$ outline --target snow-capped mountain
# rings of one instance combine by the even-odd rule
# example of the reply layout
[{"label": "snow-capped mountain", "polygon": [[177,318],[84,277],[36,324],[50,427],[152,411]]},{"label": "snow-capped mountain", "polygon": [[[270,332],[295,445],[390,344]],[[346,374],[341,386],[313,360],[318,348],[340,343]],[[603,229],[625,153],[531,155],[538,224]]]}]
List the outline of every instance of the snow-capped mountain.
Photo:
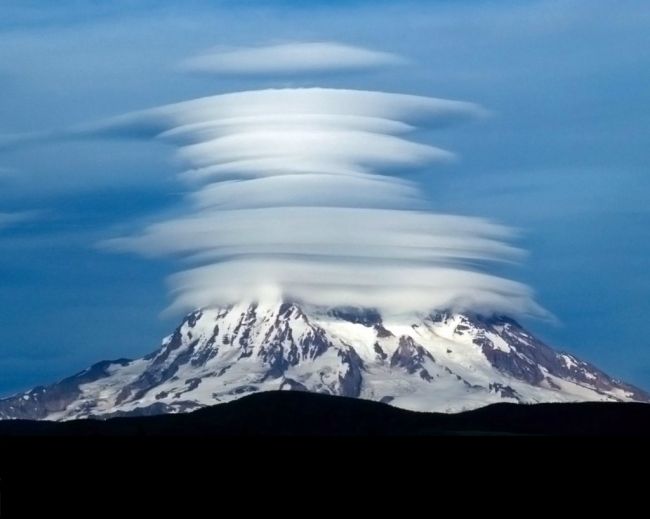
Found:
[{"label": "snow-capped mountain", "polygon": [[566,353],[554,351],[522,328],[516,321],[505,317],[483,317],[448,312],[384,320],[377,311],[346,308],[323,309],[277,300],[270,303],[244,303],[224,308],[198,310],[188,315],[158,350],[140,359],[105,361],[50,386],[39,387],[0,401],[0,417],[61,420],[91,416],[107,416],[180,412],[229,401],[254,392],[282,389],[319,392],[375,400],[413,410],[447,412],[466,410],[501,401],[529,403],[593,400],[610,401],[650,401],[650,394],[612,378],[592,365]]}]

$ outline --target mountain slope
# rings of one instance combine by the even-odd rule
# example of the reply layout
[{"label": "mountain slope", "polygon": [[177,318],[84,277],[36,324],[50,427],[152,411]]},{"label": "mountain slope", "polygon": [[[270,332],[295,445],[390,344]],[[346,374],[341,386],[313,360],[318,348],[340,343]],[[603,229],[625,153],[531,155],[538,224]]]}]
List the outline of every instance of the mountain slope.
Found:
[{"label": "mountain slope", "polygon": [[244,303],[224,308],[199,310],[189,314],[172,334],[163,340],[162,347],[145,357],[134,360],[105,361],[53,385],[37,388],[0,401],[0,418],[64,420],[92,416],[103,417],[184,412],[208,405],[226,402],[260,391],[299,390],[375,400],[411,410],[449,412],[472,409],[496,402],[648,401],[650,397],[639,389],[613,379],[590,364],[566,353],[556,352],[532,336],[512,319],[445,313],[384,320],[377,311],[339,308],[328,310],[279,301],[264,303]]}]

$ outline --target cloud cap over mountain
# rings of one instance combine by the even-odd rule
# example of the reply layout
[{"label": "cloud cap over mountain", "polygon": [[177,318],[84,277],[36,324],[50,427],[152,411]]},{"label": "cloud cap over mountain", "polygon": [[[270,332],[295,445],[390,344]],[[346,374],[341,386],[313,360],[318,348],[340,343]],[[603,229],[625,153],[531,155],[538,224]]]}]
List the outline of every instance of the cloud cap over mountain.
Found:
[{"label": "cloud cap over mountain", "polygon": [[369,306],[395,313],[446,308],[516,314],[544,314],[527,286],[480,271],[492,262],[515,262],[524,253],[506,242],[516,235],[510,229],[483,219],[432,213],[416,185],[398,177],[405,168],[426,168],[455,159],[452,152],[407,138],[421,126],[444,127],[454,123],[483,117],[488,112],[473,103],[385,92],[316,88],[288,88],[229,93],[164,106],[116,118],[90,130],[98,134],[155,137],[179,146],[178,156],[190,168],[180,175],[191,185],[189,214],[148,226],[138,235],[105,241],[104,247],[151,256],[171,254],[184,258],[195,266],[170,278],[175,308],[183,310],[281,296],[315,304]]}]

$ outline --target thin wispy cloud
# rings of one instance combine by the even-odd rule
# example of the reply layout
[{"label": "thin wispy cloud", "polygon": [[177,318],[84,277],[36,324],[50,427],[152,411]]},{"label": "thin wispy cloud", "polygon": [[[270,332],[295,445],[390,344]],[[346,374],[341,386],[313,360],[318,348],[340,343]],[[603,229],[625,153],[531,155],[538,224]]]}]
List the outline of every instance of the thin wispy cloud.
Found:
[{"label": "thin wispy cloud", "polygon": [[36,218],[41,214],[39,211],[21,211],[19,212],[0,212],[0,230],[34,220]]},{"label": "thin wispy cloud", "polygon": [[181,64],[181,68],[188,71],[206,73],[247,75],[311,73],[368,69],[382,66],[403,64],[408,61],[398,55],[335,42],[294,42],[266,46],[213,49],[188,59]]}]

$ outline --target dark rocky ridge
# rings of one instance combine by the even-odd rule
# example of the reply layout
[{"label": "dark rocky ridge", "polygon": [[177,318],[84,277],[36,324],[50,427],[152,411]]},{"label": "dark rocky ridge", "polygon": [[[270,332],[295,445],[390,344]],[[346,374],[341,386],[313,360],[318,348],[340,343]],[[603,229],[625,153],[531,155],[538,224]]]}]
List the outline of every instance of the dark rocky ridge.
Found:
[{"label": "dark rocky ridge", "polygon": [[455,414],[411,412],[376,402],[304,392],[280,391],[254,394],[232,402],[201,409],[186,414],[147,416],[98,420],[90,419],[60,422],[12,420],[0,422],[0,438],[16,436],[145,436],[149,437],[172,436],[290,436],[299,435],[322,436],[404,436],[465,436],[488,435],[493,436],[544,435],[567,436],[646,436],[650,434],[650,404],[634,403],[577,403],[525,405],[504,403],[490,405],[476,410]]}]

